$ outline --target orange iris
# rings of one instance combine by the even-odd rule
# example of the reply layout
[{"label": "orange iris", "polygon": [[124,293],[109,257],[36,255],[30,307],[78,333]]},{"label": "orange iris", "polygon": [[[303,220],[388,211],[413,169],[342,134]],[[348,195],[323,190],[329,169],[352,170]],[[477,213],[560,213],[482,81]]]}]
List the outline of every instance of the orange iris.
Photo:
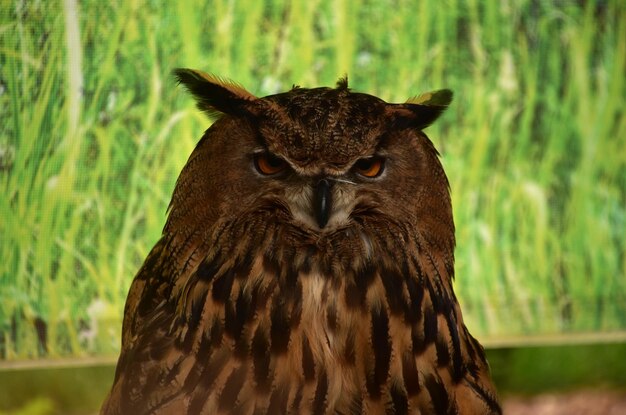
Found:
[{"label": "orange iris", "polygon": [[374,178],[378,176],[382,173],[384,165],[384,158],[373,156],[375,157],[366,158],[358,160],[355,164],[355,171],[359,174],[368,178]]},{"label": "orange iris", "polygon": [[287,167],[287,163],[283,160],[279,158],[268,153],[260,153],[256,155],[254,160],[256,169],[262,174],[267,175],[273,175],[278,173],[282,171]]}]

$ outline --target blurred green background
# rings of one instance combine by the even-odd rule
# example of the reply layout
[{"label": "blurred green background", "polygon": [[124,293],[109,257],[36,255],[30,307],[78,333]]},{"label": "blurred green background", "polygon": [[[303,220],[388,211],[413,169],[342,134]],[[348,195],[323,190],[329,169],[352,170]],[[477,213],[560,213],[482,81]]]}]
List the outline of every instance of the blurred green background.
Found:
[{"label": "blurred green background", "polygon": [[398,103],[426,91],[446,87],[455,90],[455,100],[446,114],[426,131],[440,150],[451,184],[457,233],[457,291],[469,329],[487,345],[519,346],[549,342],[625,340],[626,325],[626,3],[622,0],[591,1],[495,0],[309,0],[202,0],[48,1],[0,0],[0,363],[62,358],[114,357],[119,347],[123,306],[130,281],[161,232],[171,192],[178,174],[209,121],[194,107],[192,99],[172,80],[173,67],[195,67],[239,82],[254,94],[264,95],[289,89],[294,84],[309,87],[334,85],[337,78],[348,73],[351,87]]}]

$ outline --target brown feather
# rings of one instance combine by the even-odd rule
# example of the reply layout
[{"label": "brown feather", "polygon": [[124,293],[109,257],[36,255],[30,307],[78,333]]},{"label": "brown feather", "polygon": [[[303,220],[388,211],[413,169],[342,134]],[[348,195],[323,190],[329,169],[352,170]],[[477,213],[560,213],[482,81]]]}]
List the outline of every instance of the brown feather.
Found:
[{"label": "brown feather", "polygon": [[[390,104],[370,95],[351,92],[344,80],[335,88],[298,89],[265,98],[255,98],[240,87],[196,71],[184,70],[176,72],[204,109],[215,109],[224,115],[204,134],[177,181],[163,235],[146,259],[131,286],[125,310],[122,347],[113,387],[100,413],[107,414],[175,413],[180,414],[496,414],[501,413],[482,348],[466,329],[453,289],[455,236],[448,182],[433,144],[420,130],[439,116],[451,98],[451,93],[422,98],[418,103]],[[321,177],[331,182],[327,224],[317,224],[313,196]],[[271,177],[255,170],[254,155],[268,152],[289,166]],[[384,170],[374,178],[362,176],[354,166],[374,155],[384,162]]]}]

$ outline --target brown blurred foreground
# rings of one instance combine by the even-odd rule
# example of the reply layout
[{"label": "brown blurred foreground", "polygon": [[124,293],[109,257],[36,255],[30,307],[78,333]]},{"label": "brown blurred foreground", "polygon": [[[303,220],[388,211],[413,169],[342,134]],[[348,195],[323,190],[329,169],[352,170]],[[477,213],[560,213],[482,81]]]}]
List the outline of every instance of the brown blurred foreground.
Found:
[{"label": "brown blurred foreground", "polygon": [[504,412],[505,415],[598,415],[622,415],[626,414],[626,392],[620,392],[596,390],[587,390],[567,393],[562,393],[556,394],[552,393],[539,395],[530,397],[508,397],[503,400]]}]

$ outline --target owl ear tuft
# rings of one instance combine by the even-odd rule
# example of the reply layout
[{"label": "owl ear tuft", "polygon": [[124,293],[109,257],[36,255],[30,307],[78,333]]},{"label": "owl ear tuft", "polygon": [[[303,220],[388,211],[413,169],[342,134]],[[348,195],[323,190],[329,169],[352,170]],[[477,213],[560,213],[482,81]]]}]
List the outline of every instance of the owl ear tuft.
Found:
[{"label": "owl ear tuft", "polygon": [[178,68],[173,71],[175,77],[196,99],[198,108],[207,113],[211,118],[215,118],[221,114],[242,115],[246,115],[250,114],[254,103],[257,99],[254,95],[245,90],[242,86],[230,81],[197,70],[184,68]]},{"label": "owl ear tuft", "polygon": [[396,123],[402,126],[418,129],[424,129],[433,123],[445,111],[452,100],[453,92],[448,89],[443,89],[425,93],[410,99],[405,104],[392,104],[392,111],[395,117]]},{"label": "owl ear tuft", "polygon": [[336,84],[337,89],[342,90],[347,90],[349,89],[348,84],[348,76],[346,73],[343,77],[339,78]]},{"label": "owl ear tuft", "polygon": [[453,96],[453,92],[448,89],[441,89],[420,94],[420,95],[409,99],[406,103],[412,104],[416,104],[434,106],[442,106],[447,107],[451,103]]}]

